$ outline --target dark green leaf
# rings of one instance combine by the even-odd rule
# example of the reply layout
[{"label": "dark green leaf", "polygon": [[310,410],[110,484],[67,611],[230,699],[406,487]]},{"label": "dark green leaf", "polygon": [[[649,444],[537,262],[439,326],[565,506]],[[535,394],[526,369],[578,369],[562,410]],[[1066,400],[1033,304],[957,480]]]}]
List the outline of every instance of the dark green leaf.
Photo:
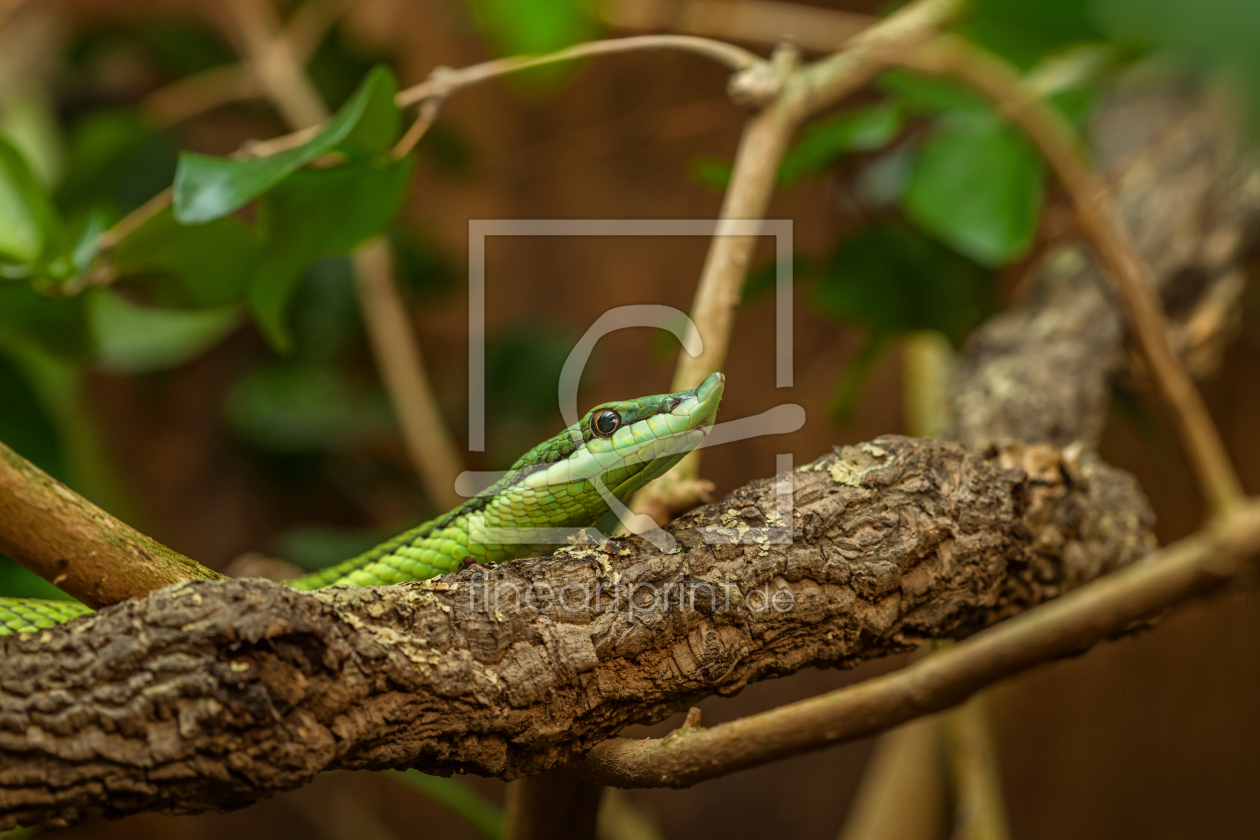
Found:
[{"label": "dark green leaf", "polygon": [[387,433],[391,426],[391,412],[382,394],[358,390],[333,370],[291,364],[280,364],[256,370],[238,380],[228,393],[225,406],[229,422],[242,437],[264,450],[287,453],[335,450],[360,441],[369,436]]},{"label": "dark green leaf", "polygon": [[92,114],[79,121],[71,132],[65,174],[56,193],[57,202],[68,215],[75,215],[106,204],[117,213],[125,213],[137,207],[171,184],[176,170],[177,148],[168,134],[154,130],[137,111],[125,109]]},{"label": "dark green leaf", "polygon": [[912,113],[932,115],[956,112],[988,113],[991,108],[982,96],[969,89],[954,83],[920,75],[906,70],[896,69],[883,73],[876,82],[876,86],[892,96],[893,100],[904,109]]},{"label": "dark green leaf", "polygon": [[60,245],[59,223],[47,192],[31,170],[22,154],[6,138],[0,137],[0,262],[33,263],[48,255]]},{"label": "dark green leaf", "polygon": [[913,330],[936,329],[958,342],[992,307],[992,278],[985,270],[912,229],[892,224],[865,229],[839,245],[811,298],[816,309],[833,318],[865,326],[871,333],[881,335]]},{"label": "dark green leaf", "polygon": [[557,414],[556,392],[561,370],[575,342],[574,338],[557,329],[540,329],[533,325],[510,327],[492,338],[487,348],[486,381],[489,403],[497,415],[531,423],[536,423],[549,420]]},{"label": "dark green leaf", "polygon": [[259,261],[261,249],[259,239],[249,228],[233,218],[224,218],[198,225],[180,225],[168,208],[156,215],[118,243],[112,254],[113,268],[120,277],[144,276],[156,279],[154,289],[157,300],[167,305],[207,307],[222,306],[242,300]]},{"label": "dark green leaf", "polygon": [[[875,150],[889,143],[896,136],[904,121],[902,109],[893,103],[860,108],[816,121],[806,129],[799,143],[785,154],[777,174],[777,187],[782,188],[790,187],[803,178],[826,169],[848,153]],[[729,160],[711,156],[694,158],[688,165],[688,176],[694,181],[720,191],[725,190],[731,178],[732,165]]]},{"label": "dark green leaf", "polygon": [[[778,277],[777,266],[775,260],[770,261],[752,270],[745,281],[741,297],[741,303],[747,305],[772,294],[776,291]],[[815,261],[809,254],[797,253],[792,256],[791,278],[795,282],[801,280],[807,273],[813,270]]]},{"label": "dark green leaf", "polygon": [[1022,255],[1031,244],[1041,211],[1043,195],[1043,163],[1041,157],[1016,130],[989,116],[976,115],[946,121],[922,146],[903,203],[911,218],[953,248],[987,266],[1000,266]]},{"label": "dark green leaf", "polygon": [[[1028,67],[1050,50],[1074,43],[1100,39],[1101,33],[1094,23],[1093,0],[983,0],[977,0],[959,30],[968,38],[1023,68]],[[1144,4],[1143,9],[1150,9],[1149,4]]]},{"label": "dark green leaf", "polygon": [[1,284],[0,289],[0,336],[34,346],[51,355],[64,360],[83,360],[92,353],[91,337],[83,298],[52,298],[39,294],[28,284]]},{"label": "dark green leaf", "polygon": [[843,155],[853,152],[871,151],[888,145],[900,130],[904,119],[902,109],[893,103],[853,109],[853,110],[817,121],[805,130],[801,139],[782,159],[777,177],[780,188],[790,186],[804,177],[828,169]]},{"label": "dark green leaf", "polygon": [[250,304],[263,331],[276,347],[288,351],[293,346],[286,319],[289,300],[307,267],[318,257],[349,251],[386,229],[395,215],[409,186],[414,157],[382,164],[363,159],[330,169],[295,172],[266,196],[259,206],[259,227],[265,241],[263,257],[249,292]]},{"label": "dark green leaf", "polygon": [[394,139],[400,117],[393,99],[397,89],[392,71],[379,65],[366,78],[356,93],[318,133],[304,144],[269,156],[243,159],[215,157],[190,153],[181,154],[174,186],[174,210],[176,219],[182,224],[196,224],[225,216],[266,192],[286,177],[317,158],[340,147],[361,151],[378,151]]},{"label": "dark green leaf", "polygon": [[308,363],[331,364],[360,332],[362,322],[355,286],[355,279],[350,259],[343,255],[334,255],[316,260],[306,272],[293,298],[289,315],[297,356]]},{"label": "dark green leaf", "polygon": [[19,366],[7,358],[5,341],[0,337],[0,398],[3,402],[3,408],[0,412],[0,440],[45,471],[63,480],[65,476],[65,465],[54,421]]},{"label": "dark green leaf", "polygon": [[119,372],[136,373],[172,368],[191,360],[219,342],[241,322],[240,311],[235,307],[195,310],[178,310],[143,307],[130,302],[108,289],[98,289],[88,296],[88,317],[96,342],[98,358],[105,368]]}]

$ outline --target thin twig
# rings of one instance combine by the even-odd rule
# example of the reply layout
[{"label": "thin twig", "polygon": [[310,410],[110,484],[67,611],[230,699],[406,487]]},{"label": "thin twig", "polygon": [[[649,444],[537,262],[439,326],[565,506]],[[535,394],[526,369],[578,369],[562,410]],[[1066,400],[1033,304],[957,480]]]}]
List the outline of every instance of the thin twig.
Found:
[{"label": "thin twig", "polygon": [[394,158],[400,158],[410,153],[424,136],[435,121],[445,98],[435,96],[424,100],[421,105],[419,114],[405,133],[397,142],[393,149]]},{"label": "thin twig", "polygon": [[834,692],[705,729],[676,731],[662,739],[611,739],[593,747],[582,766],[596,780],[619,787],[685,787],[737,771],[877,733],[917,717],[954,706],[988,685],[1052,660],[1077,654],[1141,619],[1216,588],[1249,569],[1260,547],[1260,502],[1247,501],[1219,519],[1216,524],[1141,561],[979,633],[953,649],[931,656],[898,672]]},{"label": "thin twig", "polygon": [[736,71],[746,70],[763,62],[763,58],[740,47],[711,39],[676,35],[648,35],[588,42],[542,56],[517,56],[497,59],[460,69],[437,68],[425,82],[400,91],[395,101],[403,108],[433,96],[447,96],[450,92],[493,78],[535,67],[592,56],[634,51],[661,49],[690,52],[710,58]]},{"label": "thin twig", "polygon": [[877,741],[846,813],[839,840],[935,840],[941,836],[946,819],[946,796],[941,752],[942,730],[940,716],[929,716],[917,719],[886,733]]},{"label": "thin twig", "polygon": [[140,108],[158,127],[167,128],[219,107],[263,95],[256,76],[240,63],[215,67],[190,75],[157,89],[143,98]]},{"label": "thin twig", "polygon": [[1037,147],[1070,197],[1083,234],[1092,245],[1119,294],[1145,362],[1166,405],[1198,481],[1213,510],[1219,515],[1241,502],[1244,497],[1240,481],[1231,464],[1223,442],[1198,391],[1168,343],[1168,332],[1148,266],[1136,251],[1115,212],[1107,188],[1086,163],[1079,140],[1060,114],[1024,85],[1014,70],[1001,59],[983,52],[954,37],[946,35],[915,52],[890,57],[919,72],[953,77],[984,93]]},{"label": "thin twig", "polygon": [[98,242],[98,252],[104,253],[114,248],[117,244],[171,204],[173,199],[173,188],[167,187],[117,222],[101,236]]},{"label": "thin twig", "polygon": [[247,65],[268,97],[292,129],[301,129],[325,123],[331,114],[305,73],[287,38],[279,30],[279,23],[269,2],[257,2],[253,0],[229,0],[225,5],[239,36],[242,54]]}]

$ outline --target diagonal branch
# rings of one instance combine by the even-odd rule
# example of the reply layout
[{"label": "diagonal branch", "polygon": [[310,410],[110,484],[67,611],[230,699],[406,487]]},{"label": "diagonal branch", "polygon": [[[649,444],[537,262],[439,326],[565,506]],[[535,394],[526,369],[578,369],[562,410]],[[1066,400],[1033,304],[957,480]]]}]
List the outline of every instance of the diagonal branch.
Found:
[{"label": "diagonal branch", "polygon": [[241,806],[275,791],[296,787],[323,770],[415,766],[430,772],[464,771],[512,778],[548,770],[614,734],[628,723],[659,720],[703,697],[818,664],[845,666],[912,647],[924,638],[960,634],[999,621],[1144,555],[1151,548],[1150,512],[1131,478],[1098,463],[1065,461],[1043,478],[968,454],[955,444],[890,436],[826,456],[792,473],[792,510],[784,509],[778,481],[759,481],[670,525],[681,551],[665,557],[637,537],[599,549],[582,547],[418,584],[296,592],[261,580],[200,582],[171,587],[49,630],[0,638],[0,827],[156,810],[188,812]]},{"label": "diagonal branch", "polygon": [[222,576],[131,528],[58,482],[0,442],[0,551],[91,607],[101,607],[131,598],[140,597],[155,589],[182,581],[217,579]]}]

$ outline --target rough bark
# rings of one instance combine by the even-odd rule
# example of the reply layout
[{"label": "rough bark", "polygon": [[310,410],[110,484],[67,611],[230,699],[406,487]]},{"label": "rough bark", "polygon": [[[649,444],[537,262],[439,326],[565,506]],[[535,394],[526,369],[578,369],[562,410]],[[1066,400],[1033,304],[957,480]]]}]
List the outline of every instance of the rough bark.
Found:
[{"label": "rough bark", "polygon": [[[888,437],[833,453],[794,471],[792,511],[780,509],[774,479],[756,482],[670,525],[681,551],[668,557],[635,538],[601,548],[582,547],[419,584],[297,592],[266,581],[186,582],[50,630],[0,640],[0,823],[70,823],[96,813],[114,816],[152,810],[182,813],[242,806],[271,793],[301,785],[322,770],[403,767],[514,778],[553,767],[633,722],[658,721],[706,695],[735,693],[750,682],[818,665],[843,666],[913,647],[924,638],[966,633],[1000,620],[1142,556],[1152,546],[1151,514],[1131,478],[1096,462],[1075,462],[1043,447],[1011,449],[988,461],[944,442]],[[792,545],[774,544],[791,526]]]}]

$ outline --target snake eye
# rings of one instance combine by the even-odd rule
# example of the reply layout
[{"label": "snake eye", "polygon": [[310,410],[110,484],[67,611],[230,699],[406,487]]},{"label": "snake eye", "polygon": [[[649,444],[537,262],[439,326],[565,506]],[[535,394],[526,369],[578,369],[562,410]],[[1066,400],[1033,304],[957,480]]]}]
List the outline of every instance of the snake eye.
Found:
[{"label": "snake eye", "polygon": [[621,425],[621,418],[615,411],[609,410],[605,410],[593,416],[590,423],[592,432],[597,436],[606,438],[611,436]]}]

